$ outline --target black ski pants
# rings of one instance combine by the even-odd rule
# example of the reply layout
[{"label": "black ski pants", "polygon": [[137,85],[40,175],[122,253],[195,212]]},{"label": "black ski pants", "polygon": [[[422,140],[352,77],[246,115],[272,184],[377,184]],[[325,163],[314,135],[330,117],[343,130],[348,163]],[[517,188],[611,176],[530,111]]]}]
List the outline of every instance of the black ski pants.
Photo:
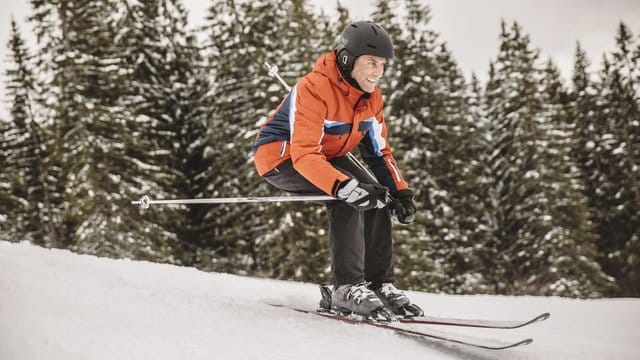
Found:
[{"label": "black ski pants", "polygon": [[[329,242],[332,259],[332,273],[334,285],[354,284],[366,280],[375,284],[385,282],[393,282],[394,276],[391,219],[388,207],[363,211],[357,209],[342,201],[326,201],[329,221]],[[314,195],[325,194],[306,179],[293,168],[292,161],[288,159],[262,177],[278,189],[297,194]],[[370,183],[377,181],[349,157],[345,156],[329,160],[333,166],[349,176],[363,183]]]}]

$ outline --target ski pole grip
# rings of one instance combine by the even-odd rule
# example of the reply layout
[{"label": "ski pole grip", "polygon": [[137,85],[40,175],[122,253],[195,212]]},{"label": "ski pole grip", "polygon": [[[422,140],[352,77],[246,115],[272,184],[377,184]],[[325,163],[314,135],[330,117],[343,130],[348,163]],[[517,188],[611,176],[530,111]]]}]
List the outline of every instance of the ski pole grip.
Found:
[{"label": "ski pole grip", "polygon": [[278,70],[277,65],[271,65],[266,62],[265,63],[265,64],[268,70],[268,75],[272,77],[274,77],[278,74]]},{"label": "ski pole grip", "polygon": [[145,195],[141,197],[139,201],[134,201],[130,202],[133,204],[137,204],[143,209],[148,209],[150,205],[150,200],[148,196],[146,195]]}]

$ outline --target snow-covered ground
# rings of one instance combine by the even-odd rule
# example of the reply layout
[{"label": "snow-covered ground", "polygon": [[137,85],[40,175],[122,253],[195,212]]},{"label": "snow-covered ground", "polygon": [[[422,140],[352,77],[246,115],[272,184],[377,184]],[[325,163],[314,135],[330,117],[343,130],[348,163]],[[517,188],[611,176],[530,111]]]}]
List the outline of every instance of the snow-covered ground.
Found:
[{"label": "snow-covered ground", "polygon": [[267,359],[487,359],[640,359],[640,299],[577,300],[560,298],[489,296],[453,296],[422,293],[410,293],[414,301],[431,314],[442,316],[507,319],[528,317],[547,310],[553,315],[546,322],[515,330],[497,330],[436,328],[480,337],[514,339],[533,337],[534,343],[524,347],[501,351],[482,350],[435,341],[420,343],[380,329],[341,323],[266,305],[266,303],[284,303],[312,309],[316,307],[319,295],[316,285],[200,272],[194,269],[143,262],[105,259],[58,250],[49,250],[26,244],[16,244],[0,241],[0,360],[25,359]]}]

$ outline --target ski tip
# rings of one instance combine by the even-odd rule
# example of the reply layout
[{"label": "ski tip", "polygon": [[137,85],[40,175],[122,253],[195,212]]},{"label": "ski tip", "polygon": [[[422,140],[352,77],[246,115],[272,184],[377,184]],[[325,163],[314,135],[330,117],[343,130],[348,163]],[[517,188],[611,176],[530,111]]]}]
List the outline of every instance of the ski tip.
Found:
[{"label": "ski tip", "polygon": [[547,312],[540,315],[535,318],[534,318],[532,322],[537,322],[546,320],[550,318],[551,314],[548,312]]},{"label": "ski tip", "polygon": [[513,344],[514,345],[510,347],[515,347],[528,345],[534,342],[532,338],[527,338],[517,343]]},{"label": "ski tip", "polygon": [[522,346],[525,346],[530,344],[534,341],[533,340],[532,338],[528,338],[517,342],[502,346],[478,346],[486,349],[495,350],[504,350]]},{"label": "ski tip", "polygon": [[522,346],[526,346],[534,342],[532,338],[526,338],[526,339],[512,343],[505,344],[501,345],[497,344],[492,345],[477,343],[472,343],[460,342],[461,344],[491,350],[503,350],[510,349]]},{"label": "ski tip", "polygon": [[516,326],[510,327],[511,328],[518,328],[544,321],[545,320],[546,320],[550,317],[550,313],[549,312],[545,312],[535,317],[529,321]]}]

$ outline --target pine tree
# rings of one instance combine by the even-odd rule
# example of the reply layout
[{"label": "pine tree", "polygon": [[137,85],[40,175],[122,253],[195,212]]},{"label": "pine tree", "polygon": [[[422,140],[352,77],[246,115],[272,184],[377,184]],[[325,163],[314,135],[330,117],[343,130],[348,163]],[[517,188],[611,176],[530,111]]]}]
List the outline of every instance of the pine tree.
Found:
[{"label": "pine tree", "polygon": [[486,169],[484,156],[487,151],[484,136],[486,125],[483,119],[472,116],[472,100],[466,83],[445,45],[441,45],[436,54],[438,69],[437,75],[433,80],[436,86],[432,101],[430,102],[433,128],[428,147],[435,150],[433,157],[428,166],[428,170],[436,174],[438,187],[443,190],[439,199],[435,198],[431,201],[436,208],[441,207],[442,211],[436,217],[444,223],[438,226],[439,240],[436,244],[437,253],[442,254],[447,266],[448,280],[444,289],[449,292],[469,292],[473,293],[489,291],[489,280],[486,276],[486,261],[492,254],[486,246],[492,235],[490,219],[485,216],[487,187],[484,178]]},{"label": "pine tree", "polygon": [[129,87],[124,78],[129,70],[123,67],[123,51],[115,45],[126,29],[122,2],[116,0],[68,2],[33,0],[34,14],[33,18],[40,46],[38,69],[45,81],[41,84],[40,107],[52,135],[50,149],[52,158],[50,178],[54,180],[55,195],[63,195],[55,199],[56,208],[61,212],[61,245],[77,251],[112,257],[129,257],[162,261],[172,261],[170,241],[160,241],[166,232],[162,227],[139,216],[139,210],[129,204],[131,189],[143,187],[144,177],[134,172],[140,168],[136,150],[136,129],[129,129],[130,111],[120,100]]},{"label": "pine tree", "polygon": [[[611,286],[610,279],[605,276],[596,260],[596,247],[597,237],[593,232],[590,209],[579,169],[575,160],[571,155],[576,146],[576,125],[570,118],[569,96],[560,80],[559,71],[550,59],[544,69],[540,92],[543,96],[542,116],[549,127],[542,127],[546,143],[542,142],[546,147],[543,160],[548,178],[543,184],[549,181],[550,185],[546,193],[555,193],[549,212],[554,225],[563,229],[564,234],[558,236],[546,234],[551,238],[555,236],[550,247],[553,247],[552,254],[559,255],[551,265],[557,280],[544,288],[545,293],[575,296],[599,296]],[[543,123],[541,118],[537,123]]]},{"label": "pine tree", "polygon": [[[569,123],[574,129],[574,135],[576,139],[573,144],[572,153],[580,172],[580,179],[584,186],[584,193],[588,203],[590,238],[594,239],[599,248],[602,246],[603,242],[597,230],[603,215],[601,204],[604,199],[600,194],[599,188],[605,161],[603,162],[600,140],[606,132],[598,118],[603,104],[599,99],[597,85],[592,79],[589,70],[590,63],[586,53],[578,42],[576,49],[576,61],[574,67],[572,81],[572,91],[569,95]],[[602,267],[605,263],[601,250],[598,248],[598,252],[594,257]]]},{"label": "pine tree", "polygon": [[538,65],[538,51],[531,50],[528,36],[522,35],[520,26],[515,22],[508,31],[503,21],[500,52],[492,68],[491,76],[487,85],[487,114],[490,120],[494,148],[490,160],[495,180],[493,195],[496,202],[497,240],[496,247],[500,255],[496,262],[495,278],[504,280],[497,284],[497,291],[506,293],[587,296],[598,295],[606,284],[605,277],[593,261],[593,245],[587,224],[588,215],[576,172],[577,168],[570,157],[572,133],[568,131],[562,98],[564,91],[556,71],[551,64],[544,70]]},{"label": "pine tree", "polygon": [[[130,4],[120,22],[121,28],[116,39],[119,46],[126,75],[122,79],[125,90],[119,100],[127,130],[133,137],[127,143],[127,159],[134,161],[129,171],[132,184],[127,190],[128,196],[135,199],[145,194],[155,198],[201,198],[205,195],[207,165],[210,161],[206,154],[209,143],[206,133],[208,110],[203,102],[204,94],[208,91],[209,83],[203,68],[203,62],[195,37],[187,31],[186,11],[180,1],[166,1],[148,0]],[[133,216],[140,231],[137,235],[137,242],[145,245],[141,247],[155,250],[147,255],[159,260],[192,265],[198,265],[198,249],[206,243],[211,235],[211,230],[206,219],[206,209],[196,206],[189,207],[157,206],[140,213],[136,211]]]},{"label": "pine tree", "polygon": [[599,134],[595,149],[598,165],[594,198],[598,208],[598,231],[601,240],[599,245],[601,256],[600,260],[605,271],[616,278],[621,295],[636,296],[640,291],[637,281],[640,275],[640,262],[637,255],[640,238],[640,105],[637,81],[640,68],[637,49],[639,45],[634,43],[632,34],[626,25],[620,24],[616,37],[617,48],[610,56],[605,58],[599,88],[600,111],[597,116]]},{"label": "pine tree", "polygon": [[[294,206],[290,204],[280,207],[271,207],[262,215],[267,219],[279,219],[273,224],[277,226],[278,237],[260,235],[256,240],[257,246],[258,262],[262,271],[268,271],[270,277],[283,278],[319,282],[329,282],[330,276],[326,212],[325,208],[316,204],[301,204]],[[336,43],[335,39],[342,29],[335,33],[334,27],[322,13],[314,15],[307,1],[297,0],[293,1],[281,1],[279,7],[286,12],[281,14],[277,26],[288,40],[285,45],[278,45],[288,52],[284,58],[275,58],[289,84],[293,85],[299,78],[309,72],[318,56],[332,50]],[[276,104],[269,104],[269,111],[273,110]]]},{"label": "pine tree", "polygon": [[569,118],[573,123],[577,140],[574,147],[573,152],[579,167],[582,173],[581,177],[585,187],[585,194],[590,195],[594,194],[596,190],[596,186],[593,175],[596,173],[598,167],[595,163],[594,152],[595,144],[594,140],[600,137],[597,131],[598,124],[596,120],[596,115],[598,111],[597,96],[597,91],[588,69],[590,64],[589,60],[586,53],[578,42],[576,49],[576,61],[573,68],[572,85],[572,92],[569,94],[570,98],[570,114]]},{"label": "pine tree", "polygon": [[334,24],[333,28],[333,32],[329,32],[329,39],[331,40],[330,45],[334,47],[337,43],[337,39],[340,35],[347,25],[351,23],[350,16],[348,9],[343,6],[338,0],[336,8],[338,15],[337,21],[333,22]]},{"label": "pine tree", "polygon": [[316,19],[317,29],[318,33],[315,35],[321,38],[319,49],[327,51],[330,49],[334,49],[342,32],[352,21],[349,13],[348,8],[344,7],[341,2],[338,0],[336,2],[336,16],[332,17],[327,16],[322,10],[318,19]]},{"label": "pine tree", "polygon": [[75,17],[86,4],[51,1],[34,0],[30,2],[34,10],[34,14],[31,19],[34,23],[39,46],[37,62],[42,81],[38,86],[43,90],[39,95],[38,100],[42,109],[41,115],[52,135],[49,147],[51,159],[50,168],[54,189],[54,204],[61,217],[58,227],[60,233],[59,246],[70,246],[74,239],[76,230],[83,216],[75,197],[67,189],[89,192],[88,184],[84,183],[82,189],[73,187],[84,161],[81,155],[88,139],[84,122],[95,115],[95,103],[87,100],[94,97],[98,82],[96,78],[89,79],[89,74],[85,72],[91,68],[93,59],[82,51],[99,51],[96,45],[88,49],[87,38],[82,36],[84,32],[79,30],[86,25],[85,21],[90,15]]},{"label": "pine tree", "polygon": [[12,100],[11,115],[13,120],[11,126],[8,123],[2,137],[4,180],[0,181],[3,185],[7,209],[3,213],[12,214],[6,221],[7,227],[16,239],[27,239],[37,244],[49,246],[56,245],[56,236],[52,208],[49,198],[49,189],[47,183],[47,155],[45,146],[44,131],[37,122],[32,107],[35,82],[30,63],[30,56],[14,20],[11,21],[11,38],[9,42],[10,55],[13,65],[7,72],[8,81],[7,86],[8,94]]},{"label": "pine tree", "polygon": [[[225,119],[224,123],[215,124],[217,144],[222,145],[216,160],[218,174],[216,190],[217,194],[226,196],[271,195],[275,190],[258,177],[250,157],[251,147],[259,125],[276,106],[285,94],[280,84],[269,76],[263,65],[265,61],[279,66],[282,77],[291,85],[301,76],[308,72],[316,56],[322,51],[322,32],[317,30],[322,21],[314,21],[305,1],[264,1],[240,4],[235,11],[243,28],[237,28],[237,23],[229,24],[236,41],[242,44],[241,49],[230,54],[223,53],[230,46],[215,46],[220,51],[210,58],[218,70],[223,69],[215,79],[218,90],[214,104],[217,120]],[[260,204],[245,206],[232,205],[213,209],[224,214],[211,217],[220,219],[217,226],[220,230],[217,242],[234,244],[226,247],[231,250],[219,253],[244,271],[255,271],[270,277],[288,278],[305,276],[316,277],[325,266],[311,266],[319,261],[326,265],[326,251],[312,254],[315,260],[297,256],[288,256],[284,262],[277,253],[281,251],[289,255],[295,253],[284,249],[322,248],[317,229],[317,225],[312,225],[301,232],[300,224],[283,221],[288,218],[305,219],[311,224],[318,224],[318,213],[315,205],[307,205],[303,208],[287,205]],[[301,273],[292,269],[308,266],[316,270]],[[277,228],[278,238],[267,235],[275,224]],[[243,252],[249,255],[245,259],[239,258],[232,252]],[[261,219],[270,226],[265,227]],[[212,36],[214,42],[219,40]]]},{"label": "pine tree", "polygon": [[[403,4],[398,1],[377,1],[372,17],[373,21],[380,25],[389,33],[394,45],[394,58],[388,64],[380,87],[385,101],[384,114],[388,129],[390,146],[406,181],[413,190],[417,208],[416,221],[410,226],[394,226],[393,232],[396,272],[399,287],[438,291],[446,276],[441,262],[434,258],[432,251],[435,240],[431,231],[423,225],[432,218],[425,200],[427,193],[426,189],[435,183],[431,174],[421,170],[428,152],[427,148],[420,148],[421,138],[430,132],[420,111],[423,100],[430,88],[425,88],[422,84],[431,85],[427,80],[435,71],[435,33],[429,32],[417,31],[416,26],[423,26],[428,20],[428,7],[416,8],[412,14],[414,21],[404,25],[405,19],[398,12]],[[403,30],[403,26],[412,28]],[[422,183],[417,184],[418,178]]]},{"label": "pine tree", "polygon": [[[387,97],[388,115],[387,122],[392,136],[390,141],[405,176],[414,190],[418,211],[415,224],[408,228],[396,228],[394,233],[397,251],[398,278],[401,286],[434,291],[461,292],[488,291],[482,271],[480,252],[488,227],[483,224],[483,201],[478,201],[480,176],[483,167],[479,157],[482,153],[480,126],[470,115],[471,100],[466,82],[446,46],[438,41],[436,33],[428,29],[430,16],[428,7],[416,1],[404,1],[401,6],[406,17],[396,17],[393,24],[388,22],[391,17],[379,15],[382,26],[395,32],[394,47],[395,56],[385,77],[393,92]],[[381,1],[375,14],[383,14],[390,10],[387,3]],[[393,9],[398,10],[398,4],[390,4]]]},{"label": "pine tree", "polygon": [[[214,114],[211,135],[215,156],[214,172],[211,181],[212,196],[280,195],[281,191],[276,190],[258,177],[251,159],[251,149],[257,130],[287,93],[277,80],[270,77],[263,65],[265,61],[279,67],[279,72],[290,86],[310,70],[316,57],[334,47],[336,33],[331,30],[331,23],[322,15],[314,15],[306,1],[294,0],[269,1],[235,4],[230,1],[218,1],[210,9],[208,19],[209,38],[208,57],[211,73],[215,80],[211,94],[211,107]],[[328,256],[324,209],[313,204],[263,204],[242,206],[237,204],[212,208],[209,217],[215,219],[216,235],[211,247],[207,252],[212,260],[212,269],[238,272],[252,272],[271,277],[318,281],[328,281]]]},{"label": "pine tree", "polygon": [[[257,122],[271,110],[282,95],[282,87],[269,78],[263,66],[264,60],[273,64],[275,59],[284,63],[285,47],[281,39],[285,38],[279,25],[275,3],[271,1],[243,3],[237,6],[232,1],[220,1],[210,7],[208,28],[210,29],[208,62],[215,83],[211,93],[210,102],[213,115],[209,127],[214,157],[209,188],[213,197],[230,196],[267,195],[267,187],[257,176],[250,160],[250,153]],[[214,222],[215,234],[209,252],[212,259],[211,269],[245,273],[256,268],[256,251],[253,240],[263,231],[260,219],[267,218],[266,209],[271,206],[267,204],[251,205],[230,204],[213,207],[207,216]],[[291,72],[281,71],[282,75],[289,81]]]},{"label": "pine tree", "polygon": [[[241,36],[248,36],[242,31],[251,32],[251,27],[245,22],[234,1],[230,0],[213,1],[208,11],[206,28],[208,32],[205,48],[207,65],[212,84],[206,101],[211,115],[209,120],[207,136],[211,145],[206,155],[212,162],[208,170],[206,194],[213,197],[244,196],[249,189],[229,189],[233,187],[242,187],[241,179],[249,168],[244,157],[245,149],[249,147],[245,134],[249,129],[242,129],[251,120],[240,114],[242,107],[247,107],[247,96],[250,92],[240,84],[248,67],[246,62],[240,63],[240,55],[247,56],[247,46],[241,40]],[[243,217],[239,220],[249,220],[246,224],[233,223],[240,214],[239,210],[248,212],[250,207],[232,204],[212,207],[207,210],[206,218],[211,222],[213,235],[206,247],[201,247],[198,252],[199,261],[204,269],[216,271],[237,272],[248,267],[242,264],[243,252],[246,248],[246,239],[247,227],[259,217],[255,213],[252,220]],[[240,101],[243,96],[245,103]],[[256,66],[251,64],[254,71]]]},{"label": "pine tree", "polygon": [[20,222],[17,218],[21,209],[24,207],[24,200],[18,196],[19,191],[16,189],[20,184],[20,174],[14,169],[16,164],[13,159],[14,155],[12,148],[16,138],[17,132],[14,123],[0,118],[0,166],[10,171],[0,172],[0,239],[11,241],[20,241],[25,236]]},{"label": "pine tree", "polygon": [[[128,20],[132,26],[122,40],[127,42],[127,63],[131,70],[131,75],[128,79],[131,85],[131,93],[127,95],[128,106],[133,112],[131,127],[147,135],[146,144],[137,157],[154,168],[154,172],[146,176],[153,196],[169,198],[203,198],[207,184],[205,172],[210,161],[205,154],[209,145],[207,126],[208,110],[204,104],[204,96],[209,86],[199,49],[193,35],[186,31],[186,12],[180,1],[142,1],[129,9]],[[212,231],[206,219],[206,209],[198,206],[158,209],[153,220],[165,229],[165,234],[171,237],[177,260],[189,265],[198,265],[197,249],[205,245],[211,236]],[[143,26],[134,25],[140,23],[147,24]]]},{"label": "pine tree", "polygon": [[[181,88],[173,87],[177,91],[175,95],[177,103],[174,118],[178,146],[174,147],[175,167],[182,175],[174,186],[179,189],[181,196],[187,198],[198,198],[205,197],[207,190],[207,172],[213,159],[207,157],[207,152],[211,147],[207,133],[209,111],[205,104],[205,98],[210,86],[206,71],[206,67],[200,53],[200,48],[195,46],[195,40],[193,36],[188,36],[187,42],[181,50],[182,54],[178,60],[175,84],[180,84]],[[175,228],[185,252],[182,256],[184,264],[198,265],[197,254],[199,248],[205,247],[213,236],[213,230],[207,218],[207,208],[203,207],[191,206],[187,210],[183,229]]]},{"label": "pine tree", "polygon": [[24,148],[25,138],[30,117],[28,110],[28,85],[19,80],[31,74],[21,72],[20,66],[24,64],[27,56],[23,41],[18,31],[14,20],[12,18],[11,27],[11,39],[8,44],[15,69],[9,69],[6,74],[9,79],[7,86],[9,96],[13,98],[11,112],[12,120],[0,123],[2,136],[0,140],[0,165],[5,170],[0,173],[0,192],[1,196],[0,209],[0,236],[4,239],[16,241],[24,236],[26,219],[25,218],[28,202],[27,195],[27,187],[25,180],[27,167],[24,159],[28,156]]}]

